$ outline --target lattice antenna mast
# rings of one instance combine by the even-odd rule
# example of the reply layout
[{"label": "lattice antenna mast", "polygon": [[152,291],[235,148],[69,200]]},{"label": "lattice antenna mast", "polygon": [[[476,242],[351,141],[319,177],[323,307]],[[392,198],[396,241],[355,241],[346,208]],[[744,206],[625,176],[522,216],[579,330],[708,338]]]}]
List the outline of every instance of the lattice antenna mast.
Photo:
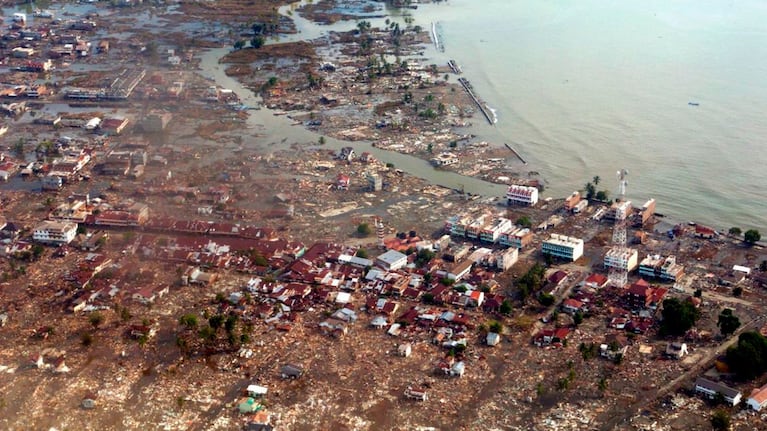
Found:
[{"label": "lattice antenna mast", "polygon": [[[627,214],[619,211],[616,216],[612,240],[612,247],[611,252],[618,254],[625,257],[630,252],[627,247],[626,219]],[[628,269],[614,266],[610,268],[608,276],[609,283],[617,287],[624,287],[628,281]],[[629,172],[625,169],[622,169],[617,172],[619,202],[625,202],[626,192],[628,184],[627,177]]]}]

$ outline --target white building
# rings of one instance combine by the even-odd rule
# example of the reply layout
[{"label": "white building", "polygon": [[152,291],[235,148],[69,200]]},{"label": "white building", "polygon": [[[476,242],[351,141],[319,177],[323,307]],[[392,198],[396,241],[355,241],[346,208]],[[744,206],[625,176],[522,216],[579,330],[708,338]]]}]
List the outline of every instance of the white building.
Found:
[{"label": "white building", "polygon": [[767,403],[767,385],[760,388],[754,389],[747,400],[747,405],[752,409],[756,411],[760,411]]},{"label": "white building", "polygon": [[508,270],[510,268],[518,261],[519,257],[519,249],[514,247],[510,247],[504,251],[497,254],[495,258],[495,263],[496,267],[504,271]]},{"label": "white building", "polygon": [[665,258],[659,255],[649,255],[641,261],[639,265],[639,272],[640,276],[659,279],[663,281],[672,282],[678,281],[684,274],[684,269],[683,265],[677,264],[675,256],[672,255]]},{"label": "white building", "polygon": [[573,261],[577,260],[583,255],[584,249],[584,243],[582,239],[556,234],[551,234],[550,238],[543,242],[542,247],[542,254]]},{"label": "white building", "polygon": [[696,381],[694,389],[696,393],[698,393],[710,399],[715,399],[719,393],[723,397],[726,402],[732,406],[739,404],[742,398],[742,394],[737,390],[723,384],[719,383],[700,377]]},{"label": "white building", "polygon": [[511,185],[508,189],[506,195],[508,204],[511,205],[515,203],[519,203],[527,205],[535,205],[538,201],[538,189],[535,187],[515,185]]},{"label": "white building", "polygon": [[54,244],[67,244],[71,242],[76,235],[78,225],[76,223],[68,222],[44,221],[33,230],[33,239],[38,242]]},{"label": "white building", "polygon": [[488,225],[483,228],[480,233],[480,240],[487,242],[493,243],[497,242],[499,238],[502,233],[511,231],[514,227],[512,221],[506,218],[500,217],[495,219]]},{"label": "white building", "polygon": [[407,264],[407,255],[406,255],[395,250],[389,250],[376,258],[375,262],[377,266],[381,267],[387,270],[395,270],[399,269],[403,267]]},{"label": "white building", "polygon": [[621,269],[629,272],[634,270],[638,265],[638,254],[637,250],[620,247],[616,247],[608,250],[604,257],[604,261],[603,263],[605,268],[612,268]]}]

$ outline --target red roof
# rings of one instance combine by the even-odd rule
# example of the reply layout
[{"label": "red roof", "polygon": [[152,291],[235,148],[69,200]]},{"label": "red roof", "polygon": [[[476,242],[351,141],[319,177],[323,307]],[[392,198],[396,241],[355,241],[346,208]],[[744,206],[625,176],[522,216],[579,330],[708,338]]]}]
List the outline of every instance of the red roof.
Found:
[{"label": "red roof", "polygon": [[553,274],[548,278],[549,282],[550,282],[554,284],[558,284],[567,277],[567,273],[563,271],[559,270]]},{"label": "red roof", "polygon": [[595,273],[590,275],[586,278],[585,283],[588,284],[594,284],[598,286],[602,286],[606,284],[608,280],[609,279],[605,276],[600,274]]}]

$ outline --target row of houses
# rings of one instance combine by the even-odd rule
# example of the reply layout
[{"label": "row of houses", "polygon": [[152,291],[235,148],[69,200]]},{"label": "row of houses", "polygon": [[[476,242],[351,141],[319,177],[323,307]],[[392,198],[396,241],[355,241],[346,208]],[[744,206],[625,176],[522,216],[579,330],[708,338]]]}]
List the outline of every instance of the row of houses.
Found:
[{"label": "row of houses", "polygon": [[444,228],[445,233],[450,235],[508,247],[514,247],[520,249],[530,244],[533,238],[533,233],[527,228],[515,226],[511,220],[500,216],[494,217],[488,214],[482,214],[478,216],[466,215],[458,215],[450,217],[445,221]]}]

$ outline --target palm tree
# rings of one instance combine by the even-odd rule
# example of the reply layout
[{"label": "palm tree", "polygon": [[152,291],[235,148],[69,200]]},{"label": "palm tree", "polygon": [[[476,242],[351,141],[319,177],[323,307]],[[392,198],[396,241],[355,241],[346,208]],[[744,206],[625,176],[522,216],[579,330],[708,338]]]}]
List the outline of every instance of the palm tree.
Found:
[{"label": "palm tree", "polygon": [[598,186],[601,180],[601,179],[598,175],[593,177],[592,181],[594,185],[594,186]]}]

